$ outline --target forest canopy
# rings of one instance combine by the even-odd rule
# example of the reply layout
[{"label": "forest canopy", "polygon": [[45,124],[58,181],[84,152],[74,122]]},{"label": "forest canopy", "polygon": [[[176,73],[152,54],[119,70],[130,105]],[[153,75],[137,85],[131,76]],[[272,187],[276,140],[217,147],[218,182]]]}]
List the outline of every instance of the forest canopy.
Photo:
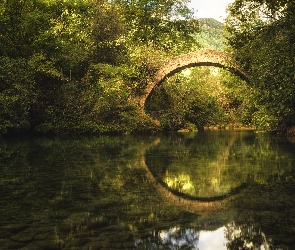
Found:
[{"label": "forest canopy", "polygon": [[284,132],[295,125],[295,99],[294,95],[295,83],[295,2],[291,0],[275,1],[277,0],[259,0],[253,1],[237,0],[228,7],[228,16],[226,22],[226,33],[227,43],[229,51],[235,55],[235,60],[252,76],[251,85],[255,94],[255,111],[253,114],[253,123],[262,130],[274,130]]},{"label": "forest canopy", "polygon": [[[294,30],[295,7],[293,1],[250,1],[238,0],[228,7],[228,17],[224,25],[213,19],[196,19],[188,6],[188,0],[137,0],[133,1],[121,0],[8,0],[0,0],[0,134],[23,133],[51,133],[55,134],[144,132],[160,130],[201,129],[207,126],[252,126],[260,130],[285,132],[295,124],[294,108],[294,83],[295,79]],[[171,57],[202,48],[200,47],[214,48],[232,53],[237,64],[251,76],[251,83],[247,84],[226,71],[207,68],[199,68],[191,69],[189,74],[183,72],[170,78],[162,85],[155,88],[144,110],[135,102],[133,96],[141,94],[147,84],[147,80],[155,71],[160,63]]]}]

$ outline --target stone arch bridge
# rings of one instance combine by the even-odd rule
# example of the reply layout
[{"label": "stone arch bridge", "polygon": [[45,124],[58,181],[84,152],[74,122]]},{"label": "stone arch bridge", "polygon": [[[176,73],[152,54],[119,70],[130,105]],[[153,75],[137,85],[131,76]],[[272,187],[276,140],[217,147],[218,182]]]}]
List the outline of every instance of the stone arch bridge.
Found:
[{"label": "stone arch bridge", "polygon": [[144,107],[146,100],[155,86],[161,84],[166,79],[171,76],[185,69],[193,67],[202,66],[212,66],[226,69],[239,77],[244,80],[249,81],[249,76],[238,68],[238,67],[231,62],[231,58],[230,54],[221,51],[205,49],[200,50],[181,55],[170,59],[163,63],[156,72],[148,81],[146,86],[141,95],[135,97],[135,101],[142,107]]}]

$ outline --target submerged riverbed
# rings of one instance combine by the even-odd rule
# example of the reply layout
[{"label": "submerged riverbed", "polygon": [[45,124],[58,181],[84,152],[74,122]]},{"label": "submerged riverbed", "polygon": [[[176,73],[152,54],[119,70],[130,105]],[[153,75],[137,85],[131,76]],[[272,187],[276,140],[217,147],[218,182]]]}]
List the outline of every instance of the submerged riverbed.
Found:
[{"label": "submerged riverbed", "polygon": [[133,135],[63,138],[0,138],[0,249],[150,249],[295,249],[295,145],[283,138],[267,134],[257,134],[251,131],[206,131],[202,133],[165,133],[150,135]]}]

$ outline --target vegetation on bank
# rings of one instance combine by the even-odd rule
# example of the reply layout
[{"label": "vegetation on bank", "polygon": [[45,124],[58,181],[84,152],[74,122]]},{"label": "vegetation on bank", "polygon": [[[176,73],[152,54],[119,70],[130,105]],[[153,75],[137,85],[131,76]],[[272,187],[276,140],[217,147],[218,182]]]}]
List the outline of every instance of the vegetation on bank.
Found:
[{"label": "vegetation on bank", "polygon": [[259,130],[274,130],[285,133],[287,131],[292,132],[292,128],[295,123],[295,95],[294,97],[295,84],[295,2],[292,0],[275,1],[277,0],[253,1],[237,0],[228,7],[229,14],[226,21],[226,33],[227,47],[229,51],[234,54],[236,62],[243,67],[243,69],[251,75],[250,87],[252,88],[254,111],[252,115],[252,122]]},{"label": "vegetation on bank", "polygon": [[[173,56],[197,49],[203,46],[220,50],[224,49],[221,36],[223,25],[212,19],[194,19],[192,13],[187,7],[187,0],[175,1],[170,0],[160,1],[140,0],[136,1],[116,0],[112,1],[102,0],[31,0],[23,1],[15,0],[7,1],[0,2],[0,134],[32,132],[61,134],[127,132],[137,132],[161,130],[198,129],[211,125],[252,125],[261,130],[275,130],[284,131],[295,124],[294,111],[294,24],[294,3],[286,0],[276,7],[271,0],[260,5],[260,1],[237,1],[229,7],[229,16],[225,25],[227,42],[226,49],[235,55],[235,59],[252,77],[251,86],[225,71],[208,68],[197,68],[177,74],[155,89],[150,96],[144,111],[136,103],[132,97],[141,93],[153,68],[157,63]],[[258,12],[252,12],[253,7]]]}]

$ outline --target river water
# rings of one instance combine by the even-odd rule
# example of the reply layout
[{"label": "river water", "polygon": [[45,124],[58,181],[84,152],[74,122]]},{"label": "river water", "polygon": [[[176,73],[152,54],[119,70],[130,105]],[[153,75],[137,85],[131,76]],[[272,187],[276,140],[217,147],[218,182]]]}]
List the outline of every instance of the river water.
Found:
[{"label": "river water", "polygon": [[206,131],[202,133],[165,133],[149,135],[131,135],[61,138],[38,137],[32,138],[0,138],[0,249],[54,249],[197,249],[201,250],[222,249],[295,249],[295,145],[284,138],[262,133],[255,133],[251,131]]}]

